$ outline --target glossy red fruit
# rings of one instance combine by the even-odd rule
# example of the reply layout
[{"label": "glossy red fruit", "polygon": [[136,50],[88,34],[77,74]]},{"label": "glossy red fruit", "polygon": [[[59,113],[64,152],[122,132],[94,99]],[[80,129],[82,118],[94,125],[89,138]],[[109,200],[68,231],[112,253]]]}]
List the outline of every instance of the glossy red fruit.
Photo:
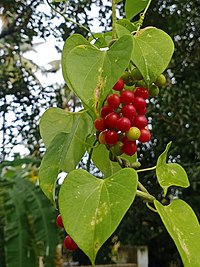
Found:
[{"label": "glossy red fruit", "polygon": [[126,140],[124,143],[123,148],[122,146],[122,151],[126,154],[130,156],[134,155],[137,151],[137,149],[136,142],[128,141]]},{"label": "glossy red fruit", "polygon": [[124,80],[120,78],[119,78],[115,85],[114,85],[112,89],[116,91],[120,91],[123,90],[124,86]]},{"label": "glossy red fruit", "polygon": [[106,144],[112,145],[116,143],[118,140],[118,136],[117,132],[113,130],[110,130],[105,133],[105,138]]},{"label": "glossy red fruit", "polygon": [[123,106],[121,110],[123,117],[126,117],[130,119],[131,121],[136,115],[136,108],[131,104],[127,104]]},{"label": "glossy red fruit", "polygon": [[139,115],[135,117],[132,122],[132,126],[139,127],[137,128],[141,129],[146,127],[148,122],[146,117],[143,115]]},{"label": "glossy red fruit", "polygon": [[95,119],[94,124],[95,127],[97,129],[95,130],[102,131],[106,129],[106,126],[105,119],[100,117],[100,118]]},{"label": "glossy red fruit", "polygon": [[148,90],[146,88],[142,87],[138,87],[135,92],[134,95],[135,93],[135,97],[141,97],[145,99],[147,99],[149,96]]},{"label": "glossy red fruit", "polygon": [[120,97],[116,94],[112,94],[107,97],[107,101],[108,105],[115,109],[115,108],[119,107],[121,100],[120,102]]},{"label": "glossy red fruit", "polygon": [[119,131],[124,132],[125,132],[129,130],[131,126],[131,122],[128,118],[124,117],[123,117],[119,119],[116,124],[116,127]]},{"label": "glossy red fruit", "polygon": [[108,114],[105,118],[105,123],[108,128],[115,128],[116,126],[117,120],[120,118],[118,114],[114,112],[112,112]]},{"label": "glossy red fruit", "polygon": [[146,107],[143,109],[141,109],[137,110],[137,114],[140,115],[145,115],[147,110],[146,111]]},{"label": "glossy red fruit", "polygon": [[126,104],[133,103],[134,99],[134,94],[133,92],[128,90],[123,90],[125,91],[122,91],[120,96],[121,102]]},{"label": "glossy red fruit", "polygon": [[149,130],[145,128],[141,129],[140,130],[141,134],[138,140],[142,143],[146,143],[146,142],[150,141],[151,135]]},{"label": "glossy red fruit", "polygon": [[140,97],[135,97],[134,102],[133,100],[134,107],[135,105],[136,110],[144,109],[146,106],[146,102],[144,98]]},{"label": "glossy red fruit", "polygon": [[101,110],[101,117],[105,118],[109,113],[114,112],[114,109],[110,106],[103,106]]},{"label": "glossy red fruit", "polygon": [[71,251],[75,251],[78,247],[77,245],[69,235],[67,235],[64,240],[64,244],[65,248]]},{"label": "glossy red fruit", "polygon": [[59,214],[56,219],[56,223],[58,227],[64,228],[64,225],[63,224],[61,215]]}]

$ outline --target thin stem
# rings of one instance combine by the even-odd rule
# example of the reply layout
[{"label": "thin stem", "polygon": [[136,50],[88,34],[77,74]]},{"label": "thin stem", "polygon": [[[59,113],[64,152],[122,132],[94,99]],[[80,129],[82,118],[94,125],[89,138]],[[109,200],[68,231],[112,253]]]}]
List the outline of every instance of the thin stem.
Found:
[{"label": "thin stem", "polygon": [[142,190],[141,191],[146,193],[149,194],[149,193],[145,187],[138,181],[138,189]]},{"label": "thin stem", "polygon": [[136,190],[136,196],[138,196],[144,199],[148,202],[152,202],[153,204],[153,202],[156,198],[148,193],[143,192],[139,190]]},{"label": "thin stem", "polygon": [[145,9],[144,12],[143,11],[140,15],[140,18],[138,24],[139,24],[137,29],[137,33],[138,32],[143,24],[143,22],[145,18],[146,13],[150,5],[152,0],[149,0]]},{"label": "thin stem", "polygon": [[156,169],[156,166],[154,166],[149,168],[137,170],[137,172],[141,172],[150,171]]},{"label": "thin stem", "polygon": [[150,205],[149,202],[146,202],[146,206],[151,210],[154,212],[158,213],[157,210]]},{"label": "thin stem", "polygon": [[88,172],[90,172],[90,167],[92,155],[94,147],[98,141],[99,140],[95,140],[95,142],[94,142],[92,147],[89,153],[89,155],[86,166]]},{"label": "thin stem", "polygon": [[117,38],[116,25],[116,0],[112,0],[112,39],[116,39]]},{"label": "thin stem", "polygon": [[47,0],[46,0],[48,5],[49,5],[51,9],[55,11],[57,13],[61,15],[65,20],[77,25],[78,26],[82,28],[88,32],[92,35],[94,39],[96,39],[93,34],[88,28],[81,24],[67,17],[62,13],[52,6],[50,2]]}]

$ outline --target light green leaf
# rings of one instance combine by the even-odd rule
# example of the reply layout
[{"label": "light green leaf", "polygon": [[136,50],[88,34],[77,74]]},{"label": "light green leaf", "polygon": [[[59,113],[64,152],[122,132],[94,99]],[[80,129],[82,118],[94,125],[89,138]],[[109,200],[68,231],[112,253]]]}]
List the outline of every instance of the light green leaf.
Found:
[{"label": "light green leaf", "polygon": [[137,27],[132,23],[128,20],[123,18],[124,19],[117,20],[117,23],[115,24],[120,25],[124,27],[128,30],[129,30],[129,33],[134,31],[137,30]]},{"label": "light green leaf", "polygon": [[163,206],[160,202],[156,201],[154,203],[157,210],[167,230],[171,236],[175,243],[182,259],[184,267],[199,267],[200,261],[200,255],[199,251],[200,245],[200,228],[199,223],[195,214],[191,207],[186,203],[182,200],[178,199],[179,200],[174,200],[171,204],[167,206]]},{"label": "light green leaf", "polygon": [[40,133],[44,143],[46,147],[48,147],[53,139],[58,133],[62,132],[66,133],[70,133],[73,126],[77,119],[78,120],[81,116],[81,120],[86,122],[82,125],[85,128],[88,127],[92,134],[92,128],[93,123],[92,121],[85,110],[78,112],[69,112],[62,109],[53,107],[54,108],[50,108],[46,111],[44,113],[41,118],[40,123]]},{"label": "light green leaf", "polygon": [[80,248],[89,258],[94,265],[97,252],[103,244],[115,230],[133,201],[135,197],[137,185],[137,174],[135,170],[126,168],[119,171],[110,177],[103,180],[96,178],[87,172],[81,169],[70,172],[61,187],[59,195],[59,203],[60,211],[64,224],[66,230]]},{"label": "light green leaf", "polygon": [[125,5],[125,9],[126,17],[129,21],[130,20],[138,14],[145,9],[149,1],[150,0],[126,0]]},{"label": "light green leaf", "polygon": [[106,148],[105,145],[101,144],[94,148],[92,155],[92,159],[96,167],[103,173],[105,177],[112,175],[121,169],[120,165],[116,162],[110,161],[109,156],[109,152]]},{"label": "light green leaf", "polygon": [[184,187],[185,188],[189,186],[190,184],[186,173],[182,166],[176,163],[166,163],[167,155],[168,152],[171,145],[171,141],[166,147],[165,151],[160,155],[157,161],[156,169],[156,173],[158,181],[160,185],[163,188],[165,196],[167,193],[168,188],[173,185],[178,186]]},{"label": "light green leaf", "polygon": [[[98,114],[104,100],[116,82],[128,65],[130,60],[132,49],[132,41],[131,36],[124,36],[114,43],[109,50],[100,50],[85,40],[83,44],[79,45],[75,41],[83,41],[79,37],[72,35],[66,42],[63,50],[62,63],[63,74],[66,82],[82,101],[84,105],[90,108],[94,112]],[[73,43],[74,37],[76,39]]]},{"label": "light green leaf", "polygon": [[130,31],[122,25],[120,24],[116,24],[116,30],[118,38],[119,38],[125,35],[129,34],[130,36]]},{"label": "light green leaf", "polygon": [[39,180],[40,186],[46,196],[52,201],[53,199],[54,188],[57,177],[60,171],[70,172],[71,170],[75,169],[77,165],[83,156],[86,150],[86,146],[85,142],[88,135],[91,133],[93,125],[90,120],[92,119],[88,116],[85,116],[86,112],[82,114],[79,114],[76,118],[70,132],[69,133],[63,132],[59,132],[53,139],[47,149],[41,163],[39,174]]},{"label": "light green leaf", "polygon": [[168,34],[161,30],[153,27],[148,27],[141,30],[133,36],[133,49],[131,58],[133,62],[137,67],[139,69],[148,86],[152,82],[154,82],[159,75],[166,69],[171,59],[174,49],[174,44],[172,40]]}]

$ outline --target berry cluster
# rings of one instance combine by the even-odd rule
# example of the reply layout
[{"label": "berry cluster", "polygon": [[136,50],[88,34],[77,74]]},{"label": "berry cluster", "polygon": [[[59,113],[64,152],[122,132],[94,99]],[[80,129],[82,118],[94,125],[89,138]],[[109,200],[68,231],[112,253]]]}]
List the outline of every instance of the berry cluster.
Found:
[{"label": "berry cluster", "polygon": [[[75,251],[78,247],[77,245],[69,235],[67,235],[64,240],[64,244],[65,248],[72,252]],[[61,215],[59,214],[56,219],[56,223],[58,227],[64,228],[64,225],[63,224]]]},{"label": "berry cluster", "polygon": [[138,140],[142,143],[149,142],[151,135],[147,127],[148,120],[145,116],[146,112],[146,99],[148,98],[149,94],[148,90],[144,87],[137,87],[133,90],[126,90],[124,87],[124,81],[121,77],[117,82],[113,87],[113,89],[116,93],[111,94],[107,97],[104,105],[101,110],[101,116],[94,121],[94,125],[97,131],[98,139],[101,144],[105,144],[115,155],[120,155],[124,153],[130,156],[134,155],[136,153],[137,149],[136,141]]}]

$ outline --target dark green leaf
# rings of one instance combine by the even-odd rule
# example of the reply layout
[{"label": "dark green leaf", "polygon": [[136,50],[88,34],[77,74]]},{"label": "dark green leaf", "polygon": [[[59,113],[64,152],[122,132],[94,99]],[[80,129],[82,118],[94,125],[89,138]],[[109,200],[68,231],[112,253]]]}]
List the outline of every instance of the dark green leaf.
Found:
[{"label": "dark green leaf", "polygon": [[174,200],[171,204],[167,206],[163,206],[160,202],[156,201],[154,202],[157,210],[167,230],[171,236],[175,243],[183,261],[184,267],[199,267],[200,259],[199,249],[200,247],[200,228],[199,223],[195,214],[191,207],[186,203],[182,200]]},{"label": "dark green leaf", "polygon": [[114,231],[117,227],[133,201],[136,193],[137,183],[137,173],[132,169],[127,168],[119,171],[113,175],[103,180],[96,178],[84,170],[75,170],[69,173],[61,187],[59,195],[59,205],[61,214],[64,224],[66,230],[78,245],[81,250],[88,256],[93,265],[98,251],[102,245]]}]

